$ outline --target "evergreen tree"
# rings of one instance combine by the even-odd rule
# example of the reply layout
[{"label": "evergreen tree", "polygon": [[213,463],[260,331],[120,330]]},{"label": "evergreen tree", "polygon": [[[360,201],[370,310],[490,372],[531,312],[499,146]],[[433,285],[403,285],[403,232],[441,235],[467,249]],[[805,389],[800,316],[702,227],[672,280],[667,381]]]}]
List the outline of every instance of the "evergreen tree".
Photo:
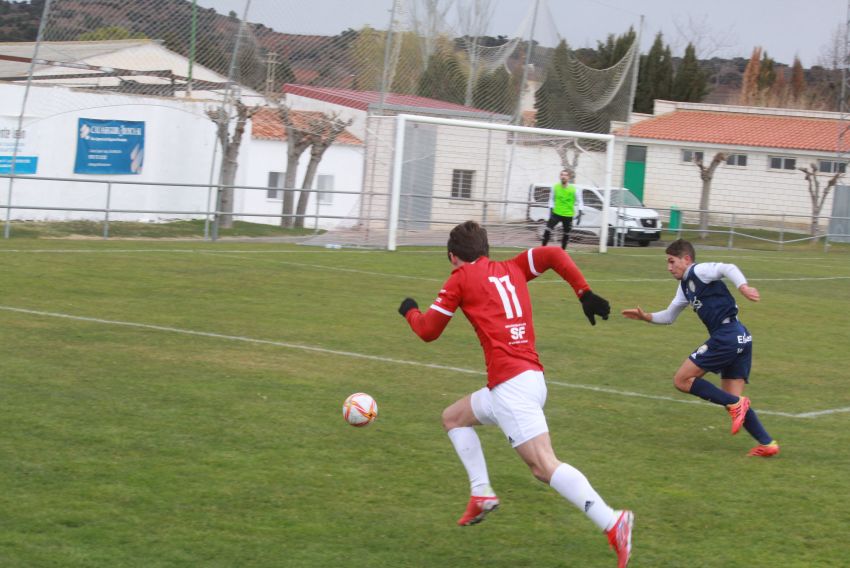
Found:
[{"label": "evergreen tree", "polygon": [[665,100],[672,99],[674,76],[674,71],[673,58],[669,44],[665,47],[661,63],[658,79],[658,83],[656,87],[657,93],[656,97]]},{"label": "evergreen tree", "polygon": [[464,104],[466,88],[466,75],[453,53],[440,49],[430,57],[425,71],[420,78],[417,90],[417,95],[459,104]]},{"label": "evergreen tree", "polygon": [[568,49],[566,41],[562,40],[554,50],[546,72],[546,78],[538,89],[535,94],[536,125],[543,128],[562,129],[570,130],[569,107],[564,87],[568,68]]},{"label": "evergreen tree", "polygon": [[511,115],[516,111],[516,86],[512,76],[502,65],[491,73],[485,73],[480,76],[473,91],[473,98],[472,103],[474,107],[502,114]]},{"label": "evergreen tree", "polygon": [[611,67],[620,61],[627,53],[636,39],[636,33],[631,26],[628,31],[620,36],[616,36],[609,34],[605,43],[597,42],[596,57],[589,64],[593,67],[599,69],[606,69]]},{"label": "evergreen tree", "polygon": [[776,79],[775,61],[769,56],[765,50],[761,59],[757,81],[759,91],[763,92],[770,89]]},{"label": "evergreen tree", "polygon": [[795,56],[792,67],[790,85],[791,97],[796,102],[802,98],[805,90],[806,90],[806,84],[802,65],[800,61],[799,57]]},{"label": "evergreen tree", "polygon": [[641,57],[638,80],[633,108],[635,112],[652,113],[655,99],[670,99],[673,81],[673,74],[672,59],[669,46],[665,48],[662,35],[659,31],[648,54]]},{"label": "evergreen tree", "polygon": [[700,69],[693,44],[689,43],[686,48],[684,57],[676,74],[673,82],[672,95],[673,100],[679,101],[696,102],[701,101],[707,91],[705,73]]}]

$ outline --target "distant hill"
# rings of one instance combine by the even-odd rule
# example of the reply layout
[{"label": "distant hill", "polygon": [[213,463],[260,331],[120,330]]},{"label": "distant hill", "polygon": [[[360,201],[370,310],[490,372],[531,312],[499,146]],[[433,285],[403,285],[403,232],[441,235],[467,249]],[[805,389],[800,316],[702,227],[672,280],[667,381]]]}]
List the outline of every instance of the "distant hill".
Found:
[{"label": "distant hill", "polygon": [[44,0],[35,0],[30,3],[11,2],[4,0],[0,0],[0,42],[34,41],[37,37],[39,21],[44,8]]},{"label": "distant hill", "polygon": [[[102,28],[122,28],[134,36],[162,40],[169,49],[185,56],[189,55],[192,6],[190,0],[147,0],[143,2],[130,2],[126,0],[54,0],[51,6],[51,18],[44,37],[49,41],[73,41],[83,34]],[[261,87],[265,81],[265,69],[263,62],[267,51],[277,52],[282,63],[278,70],[278,79],[291,81],[297,79],[285,62],[296,62],[305,76],[317,76],[309,69],[320,68],[331,59],[336,64],[323,70],[324,79],[350,75],[350,67],[342,56],[339,37],[307,36],[278,33],[260,24],[251,24],[251,31],[257,43],[249,42],[245,44],[240,62],[241,80],[252,87]],[[213,9],[198,6],[197,21],[196,59],[199,63],[224,75],[228,74],[234,43],[239,27],[239,19],[230,15],[219,14]],[[23,41],[35,41],[45,0],[34,0],[31,4],[0,0],[0,42]]]},{"label": "distant hill", "polygon": [[[163,41],[168,48],[185,56],[189,55],[189,33],[192,11],[191,0],[147,0],[140,2],[125,0],[53,0],[51,7],[51,20],[46,32],[46,40],[75,40],[81,35],[101,28],[114,27],[123,28],[129,33]],[[290,82],[348,87],[356,86],[351,70],[355,67],[348,54],[347,46],[357,38],[357,31],[349,30],[336,36],[310,36],[279,33],[261,24],[250,24],[256,43],[247,45],[240,60],[238,80],[251,87],[262,88],[266,80],[264,60],[267,52],[277,52],[280,63],[277,69],[276,83]],[[210,8],[198,7],[196,57],[198,63],[227,76],[239,21],[235,14],[223,15]],[[45,0],[33,0],[29,3],[0,0],[0,42],[35,41]],[[737,94],[748,58],[739,57],[730,59],[713,58],[699,62],[708,75],[709,92],[705,102],[732,103],[737,101]],[[549,50],[538,46],[533,53],[536,72],[544,71]],[[520,48],[506,63],[514,71],[521,68],[524,57]],[[580,59],[592,59],[595,50],[584,48],[577,51]]]}]

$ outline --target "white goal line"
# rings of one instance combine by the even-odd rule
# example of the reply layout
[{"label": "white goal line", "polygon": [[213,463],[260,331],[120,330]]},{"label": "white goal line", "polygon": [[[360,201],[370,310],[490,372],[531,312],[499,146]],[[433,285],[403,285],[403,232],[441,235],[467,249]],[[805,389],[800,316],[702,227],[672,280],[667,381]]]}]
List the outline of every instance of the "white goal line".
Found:
[{"label": "white goal line", "polygon": [[[107,319],[28,309],[0,305],[0,310],[30,315],[65,319],[98,324],[119,326],[196,336],[274,346],[338,356],[356,358],[387,363],[414,366],[480,376],[486,376],[482,371],[444,365],[399,359],[292,343],[184,329],[174,327]],[[695,400],[689,400],[575,383],[565,382],[549,378],[546,383],[562,387],[585,390],[627,397],[636,397],[675,403],[696,404],[708,407],[711,403]],[[816,418],[822,416],[850,412],[850,407],[845,407],[798,413],[792,413],[759,409],[760,414],[779,416],[790,418]]]}]

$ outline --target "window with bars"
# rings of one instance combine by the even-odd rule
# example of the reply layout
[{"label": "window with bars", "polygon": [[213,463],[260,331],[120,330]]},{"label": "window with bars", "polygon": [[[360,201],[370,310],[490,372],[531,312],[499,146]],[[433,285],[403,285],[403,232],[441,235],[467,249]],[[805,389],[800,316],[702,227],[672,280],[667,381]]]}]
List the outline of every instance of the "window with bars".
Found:
[{"label": "window with bars", "polygon": [[465,170],[455,169],[453,172],[452,179],[451,196],[454,198],[471,198],[471,192],[474,175],[474,170]]}]

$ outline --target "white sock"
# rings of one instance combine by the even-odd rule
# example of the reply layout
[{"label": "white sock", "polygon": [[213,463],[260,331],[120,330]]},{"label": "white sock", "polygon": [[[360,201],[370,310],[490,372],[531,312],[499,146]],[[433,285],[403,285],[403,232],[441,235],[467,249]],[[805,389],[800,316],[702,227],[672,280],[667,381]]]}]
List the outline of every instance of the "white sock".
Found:
[{"label": "white sock", "polygon": [[485,460],[479,438],[473,427],[459,427],[448,430],[448,435],[460,459],[468,474],[472,495],[479,496],[492,495],[494,494],[491,488]]},{"label": "white sock", "polygon": [[616,521],[615,511],[606,504],[599,494],[594,490],[587,479],[580,471],[566,463],[562,463],[551,476],[550,486],[565,498],[581,510],[602,530],[608,530]]}]

